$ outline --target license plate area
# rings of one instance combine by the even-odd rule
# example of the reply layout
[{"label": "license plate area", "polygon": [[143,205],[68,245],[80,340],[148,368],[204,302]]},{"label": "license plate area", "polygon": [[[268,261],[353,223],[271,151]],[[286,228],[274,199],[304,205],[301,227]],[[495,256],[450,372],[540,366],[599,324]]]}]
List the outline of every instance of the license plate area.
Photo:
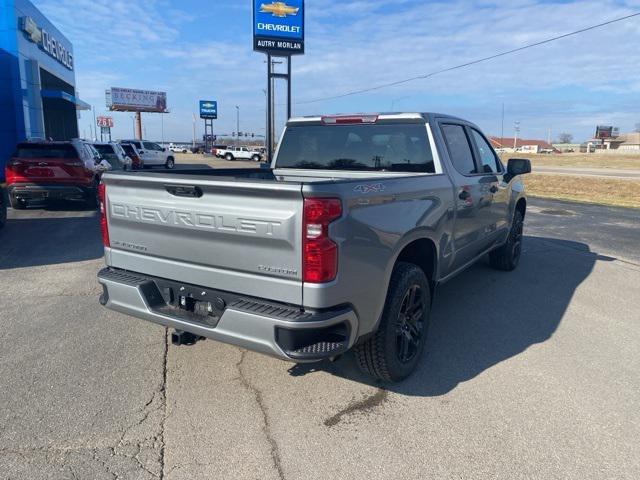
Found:
[{"label": "license plate area", "polygon": [[201,324],[210,328],[215,328],[228,305],[236,301],[238,296],[214,290],[162,279],[155,279],[151,282],[157,294],[158,302],[152,306],[152,310],[191,322]]}]

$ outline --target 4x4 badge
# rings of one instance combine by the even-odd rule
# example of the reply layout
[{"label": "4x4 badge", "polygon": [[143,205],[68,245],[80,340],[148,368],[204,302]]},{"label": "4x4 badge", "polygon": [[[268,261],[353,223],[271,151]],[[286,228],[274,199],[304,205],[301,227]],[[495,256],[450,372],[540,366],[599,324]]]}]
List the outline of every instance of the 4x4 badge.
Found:
[{"label": "4x4 badge", "polygon": [[369,193],[377,193],[381,192],[385,190],[385,186],[380,183],[376,183],[378,184],[363,184],[355,186],[353,191],[364,194]]}]

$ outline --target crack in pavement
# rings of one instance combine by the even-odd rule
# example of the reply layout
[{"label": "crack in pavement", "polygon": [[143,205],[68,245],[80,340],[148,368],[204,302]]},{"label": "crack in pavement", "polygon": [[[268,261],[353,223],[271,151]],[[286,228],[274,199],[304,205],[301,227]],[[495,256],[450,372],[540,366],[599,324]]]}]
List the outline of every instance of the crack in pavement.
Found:
[{"label": "crack in pavement", "polygon": [[[38,456],[42,457],[46,464],[59,466],[66,469],[73,478],[77,478],[78,472],[73,468],[78,466],[78,457],[86,459],[80,461],[80,465],[85,464],[89,461],[95,462],[93,468],[103,471],[114,479],[123,478],[116,472],[119,468],[117,459],[125,459],[130,462],[128,468],[135,468],[140,473],[144,472],[153,478],[165,479],[165,451],[164,430],[167,417],[167,399],[166,390],[167,384],[168,330],[164,329],[164,345],[162,353],[162,376],[159,386],[155,388],[150,399],[138,410],[133,414],[140,417],[123,429],[115,445],[96,446],[88,445],[64,446],[22,446],[0,447],[0,455],[16,455],[24,458],[27,463],[31,459],[36,460]],[[149,421],[151,414],[160,413],[159,429],[155,428],[142,439],[127,439],[131,432]],[[154,455],[145,462],[140,456],[144,454]],[[124,476],[129,479],[129,474]]]},{"label": "crack in pavement", "polygon": [[158,438],[160,442],[160,474],[159,478],[162,480],[165,478],[165,440],[164,436],[165,430],[165,423],[167,419],[167,396],[166,392],[167,380],[167,373],[168,351],[169,347],[168,340],[168,328],[164,328],[164,343],[163,362],[162,383],[160,391],[161,399],[161,403],[163,410],[160,426],[160,430]]},{"label": "crack in pavement", "polygon": [[239,380],[244,387],[254,395],[255,399],[263,418],[263,426],[262,430],[266,438],[270,448],[270,452],[274,466],[280,479],[285,480],[285,475],[283,470],[279,448],[271,430],[271,426],[266,407],[261,391],[249,381],[243,369],[244,360],[246,356],[247,350],[241,348],[241,353],[240,360],[235,364],[239,374]]}]

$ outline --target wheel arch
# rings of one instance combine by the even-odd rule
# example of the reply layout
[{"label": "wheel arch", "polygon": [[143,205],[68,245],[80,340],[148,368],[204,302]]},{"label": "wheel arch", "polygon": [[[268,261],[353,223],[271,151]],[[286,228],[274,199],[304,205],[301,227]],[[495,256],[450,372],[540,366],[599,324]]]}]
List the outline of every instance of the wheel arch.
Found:
[{"label": "wheel arch", "polygon": [[395,259],[392,269],[400,262],[405,262],[414,264],[420,267],[428,278],[430,283],[433,284],[437,276],[437,248],[435,242],[431,239],[427,237],[422,237],[411,241],[402,247]]}]

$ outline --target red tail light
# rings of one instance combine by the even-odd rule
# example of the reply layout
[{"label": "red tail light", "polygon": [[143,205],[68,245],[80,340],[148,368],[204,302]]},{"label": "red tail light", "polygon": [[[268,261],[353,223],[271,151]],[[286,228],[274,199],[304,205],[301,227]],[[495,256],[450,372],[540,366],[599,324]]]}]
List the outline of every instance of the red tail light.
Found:
[{"label": "red tail light", "polygon": [[110,247],[110,243],[108,227],[107,221],[106,198],[106,187],[104,183],[100,183],[98,187],[99,208],[100,212],[100,222],[101,232],[103,244],[106,247]]},{"label": "red tail light", "polygon": [[19,168],[23,163],[18,159],[13,158],[8,161],[5,168],[5,179],[8,184],[11,184],[17,181],[19,170]]},{"label": "red tail light", "polygon": [[329,238],[328,231],[329,224],[342,215],[342,208],[340,200],[335,198],[306,198],[304,202],[303,241],[303,281],[310,283],[323,283],[332,281],[336,277],[338,264],[337,245]]},{"label": "red tail light", "polygon": [[320,118],[323,124],[333,125],[338,124],[367,124],[376,123],[378,120],[378,115],[353,115],[349,116],[325,116]]}]

